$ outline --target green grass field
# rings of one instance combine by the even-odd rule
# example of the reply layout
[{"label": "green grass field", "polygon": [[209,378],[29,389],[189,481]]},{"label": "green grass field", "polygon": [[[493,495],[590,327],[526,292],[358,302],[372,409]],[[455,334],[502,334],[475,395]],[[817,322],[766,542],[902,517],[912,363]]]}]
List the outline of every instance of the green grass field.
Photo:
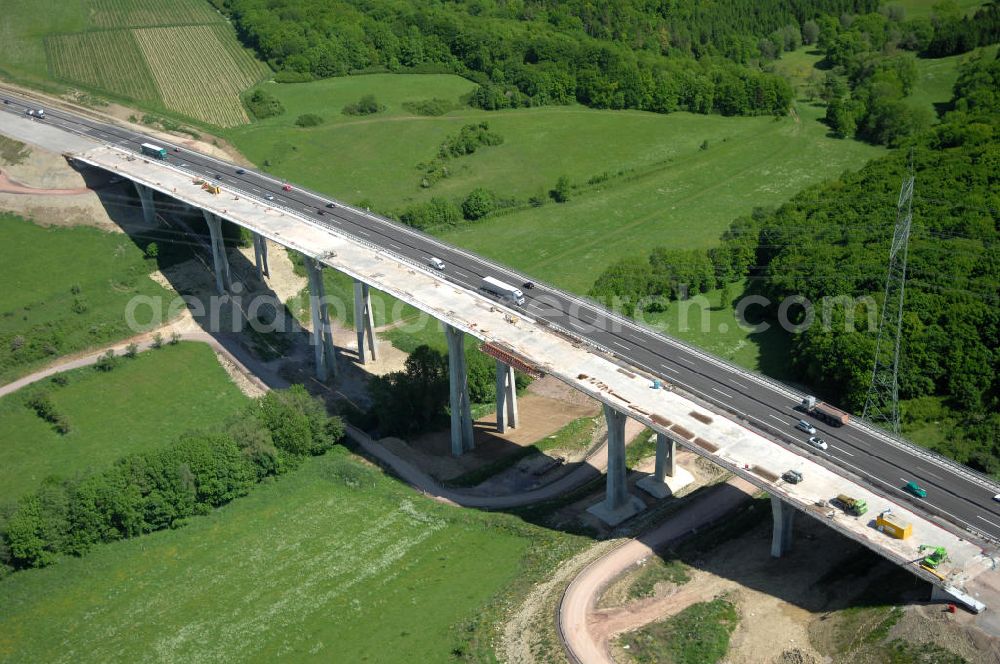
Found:
[{"label": "green grass field", "polygon": [[249,122],[238,94],[267,75],[270,69],[239,44],[233,29],[207,0],[103,0],[8,0],[0,14],[0,72],[13,80],[48,89],[79,88],[95,94],[136,104],[143,109],[165,112],[210,125],[229,126]]},{"label": "green grass field", "polygon": [[[471,189],[485,185],[503,196],[524,200],[551,188],[562,174],[578,185],[607,172],[610,180],[577,193],[569,203],[544,205],[442,233],[443,237],[564,287],[584,292],[608,262],[662,243],[683,247],[709,247],[734,217],[760,205],[778,204],[805,186],[858,166],[883,150],[857,142],[832,139],[818,119],[823,110],[800,105],[796,117],[727,118],[679,113],[666,115],[638,112],[602,111],[573,106],[490,112],[463,109],[438,117],[415,117],[403,107],[403,102],[436,97],[455,100],[473,84],[453,76],[375,75],[302,84],[264,86],[288,109],[281,117],[226,132],[248,158],[280,175],[352,202],[369,200],[380,208],[395,209],[439,195],[459,200]],[[449,162],[454,175],[422,190],[417,165],[434,157],[442,141],[468,123],[484,121],[504,138],[504,143]],[[361,118],[341,115],[341,108],[369,92],[387,107],[384,112]],[[321,127],[300,130],[292,123],[301,113],[317,113],[327,120]]]},{"label": "green grass field", "polygon": [[5,285],[0,291],[0,382],[6,382],[62,355],[135,334],[127,325],[125,314],[128,301],[135,296],[162,297],[167,303],[173,295],[147,276],[157,268],[156,263],[145,260],[141,250],[125,235],[102,232],[91,228],[44,228],[9,214],[0,214],[0,232],[5,240],[0,245],[0,281]]},{"label": "green grass field", "polygon": [[[217,426],[249,402],[219,364],[211,348],[203,343],[182,343],[137,355],[135,359],[123,358],[113,371],[106,373],[88,367],[65,373],[68,385],[58,386],[46,380],[0,399],[0,503],[5,503],[33,489],[48,475],[69,476],[92,469],[99,470],[125,454],[152,449],[169,444],[186,431]],[[58,410],[68,418],[72,430],[66,435],[59,434],[23,403],[27,395],[40,390],[46,391]]]},{"label": "green grass field", "polygon": [[[938,4],[938,0],[895,0],[884,4],[900,6],[905,10],[905,18],[909,19],[920,17],[927,17],[931,15],[934,5]],[[983,0],[955,0],[955,3],[960,10],[967,14],[971,14],[984,4]]]},{"label": "green grass field", "polygon": [[493,617],[503,603],[488,601],[531,575],[530,568],[547,557],[537,547],[536,529],[510,516],[458,510],[423,498],[338,448],[324,456],[308,460],[299,470],[256,489],[253,493],[182,528],[98,547],[84,559],[68,559],[48,568],[17,573],[0,584],[0,661],[98,662],[167,659],[174,661],[251,661],[430,662],[454,661],[453,651],[475,649],[476,638],[492,638],[492,627],[483,635],[473,625]]},{"label": "green grass field", "polygon": [[676,615],[661,622],[653,623],[631,633],[626,633],[620,640],[630,646],[629,654],[633,661],[642,664],[713,664],[722,660],[728,651],[730,637],[740,620],[733,603],[721,598],[710,601],[693,604]]},{"label": "green grass field", "polygon": [[[953,93],[953,88],[958,76],[958,67],[962,61],[970,56],[970,54],[960,55],[936,59],[917,59],[919,77],[908,99],[910,103],[916,106],[924,105],[936,113],[938,109],[943,107],[951,100]],[[995,57],[998,47],[996,45],[975,50],[983,53],[986,58],[991,59]]]}]

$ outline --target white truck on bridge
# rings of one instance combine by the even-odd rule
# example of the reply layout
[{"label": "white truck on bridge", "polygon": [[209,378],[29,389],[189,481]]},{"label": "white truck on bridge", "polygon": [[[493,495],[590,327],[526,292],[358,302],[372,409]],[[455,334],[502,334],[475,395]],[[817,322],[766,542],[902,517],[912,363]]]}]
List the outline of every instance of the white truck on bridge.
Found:
[{"label": "white truck on bridge", "polygon": [[498,298],[503,301],[521,306],[526,302],[522,291],[518,288],[509,284],[500,281],[492,277],[483,277],[480,288],[484,291]]}]

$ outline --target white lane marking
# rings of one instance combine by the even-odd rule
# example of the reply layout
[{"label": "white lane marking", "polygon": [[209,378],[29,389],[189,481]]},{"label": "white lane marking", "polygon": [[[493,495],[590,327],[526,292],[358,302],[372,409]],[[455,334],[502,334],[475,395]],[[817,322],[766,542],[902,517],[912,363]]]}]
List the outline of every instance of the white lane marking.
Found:
[{"label": "white lane marking", "polygon": [[976,517],[996,527],[1000,528],[1000,524],[985,518],[979,515]]},{"label": "white lane marking", "polygon": [[932,472],[921,467],[915,466],[915,470],[919,472],[924,473],[933,477],[939,480],[943,480],[944,479]]},{"label": "white lane marking", "polygon": [[358,233],[365,236],[370,236],[368,232],[359,229],[359,230],[355,231]]},{"label": "white lane marking", "polygon": [[739,387],[744,389],[748,389],[749,386],[746,385],[735,380],[731,378],[727,378],[728,381]]},{"label": "white lane marking", "polygon": [[711,389],[719,394],[720,394],[727,398],[733,398],[733,395],[713,387]]},{"label": "white lane marking", "polygon": [[570,326],[580,331],[584,331],[584,328],[577,323],[573,320],[569,320],[568,322]]},{"label": "white lane marking", "polygon": [[392,242],[388,242],[389,245],[394,248],[397,249],[401,250],[402,248],[401,246],[397,244]]},{"label": "white lane marking", "polygon": [[854,455],[855,454],[851,453],[840,447],[831,445],[831,448],[849,456],[853,457]]},{"label": "white lane marking", "polygon": [[785,419],[769,413],[768,416],[782,423],[783,424],[787,424],[787,422]]},{"label": "white lane marking", "polygon": [[612,343],[627,351],[630,350],[628,347],[616,341],[612,341]]},{"label": "white lane marking", "polygon": [[659,365],[663,368],[676,374],[680,374],[679,370],[664,364]]},{"label": "white lane marking", "polygon": [[676,359],[683,361],[694,366],[696,364],[693,360],[689,359],[682,355],[678,355]]}]

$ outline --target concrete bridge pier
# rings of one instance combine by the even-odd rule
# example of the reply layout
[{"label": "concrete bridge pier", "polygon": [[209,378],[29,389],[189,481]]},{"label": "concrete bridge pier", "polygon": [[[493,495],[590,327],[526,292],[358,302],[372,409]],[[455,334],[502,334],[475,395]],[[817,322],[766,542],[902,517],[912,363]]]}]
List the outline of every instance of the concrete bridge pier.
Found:
[{"label": "concrete bridge pier", "polygon": [[223,241],[220,218],[207,210],[203,210],[203,215],[209,228],[217,290],[220,295],[224,295],[232,287],[232,283],[228,260]]},{"label": "concrete bridge pier", "polygon": [[497,428],[498,433],[504,433],[508,427],[517,429],[518,423],[518,412],[515,376],[513,367],[497,359],[496,364],[496,406]]},{"label": "concrete bridge pier", "polygon": [[693,481],[693,476],[687,470],[676,466],[676,442],[666,434],[656,432],[656,451],[654,471],[653,475],[642,478],[637,482],[637,486],[656,498],[664,498],[673,494]]},{"label": "concrete bridge pier", "polygon": [[791,548],[795,510],[792,506],[784,502],[777,496],[771,496],[773,523],[771,557],[779,558]]},{"label": "concrete bridge pier", "polygon": [[153,198],[153,189],[134,181],[133,182],[141,202],[144,220],[147,225],[155,225],[155,206]]},{"label": "concrete bridge pier", "polygon": [[256,267],[258,277],[262,279],[269,274],[266,238],[256,233],[252,233]]},{"label": "concrete bridge pier", "polygon": [[317,379],[321,382],[326,382],[328,378],[336,377],[337,372],[335,351],[329,314],[325,300],[325,289],[322,277],[322,264],[311,258],[305,256],[305,264],[307,268],[310,291],[310,304],[313,330],[312,335],[312,342],[314,346]]},{"label": "concrete bridge pier", "polygon": [[446,324],[444,326],[448,346],[450,390],[451,432],[452,455],[458,456],[474,448],[474,436],[469,397],[467,372],[464,343],[464,332]]},{"label": "concrete bridge pier", "polygon": [[608,525],[615,526],[645,509],[645,502],[628,492],[625,441],[625,431],[626,415],[605,404],[604,410],[608,431],[608,444],[607,490],[605,500],[590,507],[587,511],[599,518]]},{"label": "concrete bridge pier", "polygon": [[[366,364],[366,357],[369,353],[372,361],[377,361],[376,339],[374,333],[373,314],[369,286],[361,281],[354,280],[354,317],[358,347],[358,356],[362,364]],[[365,349],[366,343],[368,348],[367,354]]]}]

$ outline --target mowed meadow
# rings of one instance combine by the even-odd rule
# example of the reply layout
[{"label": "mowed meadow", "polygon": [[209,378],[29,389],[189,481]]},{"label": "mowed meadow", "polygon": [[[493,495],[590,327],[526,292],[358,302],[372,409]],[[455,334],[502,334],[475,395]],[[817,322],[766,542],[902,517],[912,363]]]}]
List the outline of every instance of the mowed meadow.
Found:
[{"label": "mowed meadow", "polygon": [[[59,382],[47,379],[0,398],[0,504],[15,500],[38,486],[50,475],[69,477],[93,470],[101,470],[121,456],[157,448],[192,430],[218,426],[245,406],[248,401],[218,362],[212,349],[207,344],[183,342],[138,354],[134,359],[123,358],[111,372],[101,372],[91,366],[60,374]],[[53,425],[41,419],[26,402],[29,396],[46,394],[56,409],[69,423],[70,433],[60,435]]]},{"label": "mowed meadow", "polygon": [[[488,112],[462,107],[437,117],[418,116],[409,110],[413,102],[436,98],[458,105],[460,97],[473,89],[473,83],[455,76],[377,74],[298,84],[265,84],[261,87],[279,99],[287,110],[283,115],[225,132],[244,154],[273,173],[354,203],[367,201],[380,210],[396,211],[439,195],[459,202],[477,186],[493,190],[500,197],[525,201],[534,195],[544,200],[562,175],[575,187],[568,203],[521,207],[513,212],[434,231],[448,240],[571,290],[586,292],[598,274],[613,261],[660,244],[683,248],[712,246],[733,218],[762,205],[778,205],[802,188],[861,165],[884,150],[860,142],[834,139],[819,120],[824,110],[801,101],[788,117],[725,117],[678,113],[666,115],[634,111],[603,111],[574,105]],[[448,160],[449,176],[423,188],[420,164],[435,158],[443,141],[467,124],[482,122],[504,139],[500,145],[482,147],[473,154]],[[366,94],[373,94],[386,110],[369,116],[346,116],[341,109]],[[322,125],[305,129],[294,126],[298,115],[313,113],[325,119]]]},{"label": "mowed meadow", "polygon": [[57,0],[9,0],[0,14],[0,71],[16,80],[52,88],[52,82],[215,126],[226,127],[250,122],[238,95],[270,73],[270,69],[239,44],[232,26],[205,0],[86,0],[70,3]]},{"label": "mowed meadow", "polygon": [[49,568],[19,572],[0,583],[0,661],[93,662],[124,661],[249,661],[444,662],[474,650],[484,658],[494,634],[489,622],[511,587],[530,582],[529,568],[550,564],[569,551],[556,546],[540,549],[554,537],[507,515],[472,512],[438,504],[415,493],[338,447],[323,456],[307,460],[301,468],[182,528],[97,547],[83,559],[66,559]]}]

